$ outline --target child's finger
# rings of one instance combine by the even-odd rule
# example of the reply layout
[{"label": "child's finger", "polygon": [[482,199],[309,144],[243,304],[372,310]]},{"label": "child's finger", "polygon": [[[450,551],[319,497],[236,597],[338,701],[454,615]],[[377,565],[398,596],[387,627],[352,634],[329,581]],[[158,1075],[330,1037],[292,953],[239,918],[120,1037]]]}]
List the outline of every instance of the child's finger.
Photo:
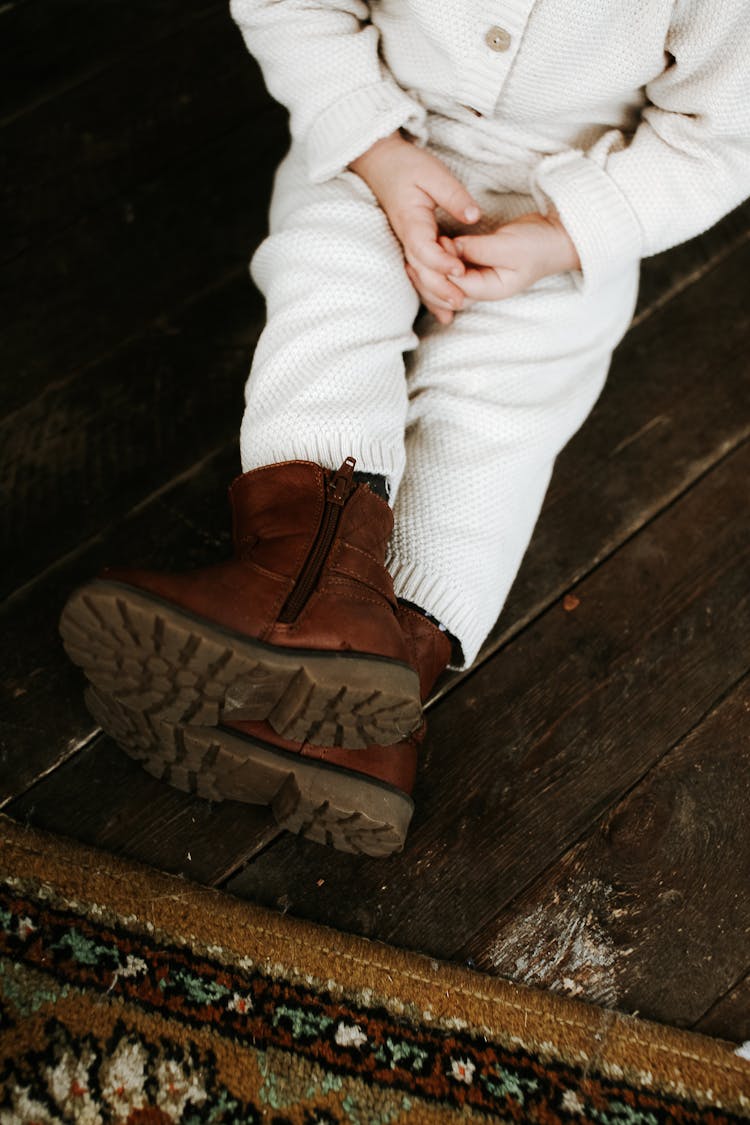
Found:
[{"label": "child's finger", "polygon": [[416,271],[406,262],[405,267],[407,273],[425,308],[443,325],[448,325],[454,320],[454,310],[451,308],[447,308],[441,303],[432,298],[430,295],[422,291]]},{"label": "child's finger", "polygon": [[405,250],[410,258],[424,267],[439,272],[443,275],[462,276],[465,271],[465,267],[459,259],[448,254],[433,238],[429,240],[422,231],[414,234],[405,244]]},{"label": "child's finger", "polygon": [[452,174],[446,167],[438,162],[430,169],[429,176],[419,184],[438,205],[459,222],[472,224],[478,221],[481,216],[481,209],[466,188]]},{"label": "child's finger", "polygon": [[464,263],[461,260],[452,239],[442,234],[438,240],[438,242],[441,248],[454,259],[455,264],[449,271],[449,276],[463,276],[465,269]]},{"label": "child's finger", "polygon": [[[436,292],[434,284],[432,285],[415,269],[407,262],[405,266],[407,274],[419,296],[430,310],[434,312],[436,308],[452,312],[456,309],[462,307],[464,302],[464,295],[457,290],[455,295],[447,299]],[[441,275],[435,275],[439,280]]]},{"label": "child's finger", "polygon": [[447,325],[453,321],[455,314],[454,310],[444,308],[442,305],[437,304],[426,297],[420,294],[423,306],[442,324]]},{"label": "child's finger", "polygon": [[456,284],[470,300],[496,300],[508,297],[519,291],[519,286],[514,284],[514,274],[510,271],[501,271],[487,267],[475,269],[469,269],[463,277],[456,280]]},{"label": "child's finger", "polygon": [[461,308],[463,304],[464,294],[457,286],[458,278],[446,278],[443,273],[425,268],[420,262],[411,260],[410,264],[417,275],[421,291],[427,294],[432,298],[452,308]]},{"label": "child's finger", "polygon": [[417,261],[427,268],[446,274],[461,276],[465,268],[459,258],[454,254],[447,251],[438,240],[438,232],[434,212],[428,207],[413,207],[406,218],[402,241],[407,257]]},{"label": "child's finger", "polygon": [[467,262],[487,266],[500,266],[504,264],[507,257],[507,250],[498,231],[485,235],[462,235],[454,240],[455,247],[459,255]]}]

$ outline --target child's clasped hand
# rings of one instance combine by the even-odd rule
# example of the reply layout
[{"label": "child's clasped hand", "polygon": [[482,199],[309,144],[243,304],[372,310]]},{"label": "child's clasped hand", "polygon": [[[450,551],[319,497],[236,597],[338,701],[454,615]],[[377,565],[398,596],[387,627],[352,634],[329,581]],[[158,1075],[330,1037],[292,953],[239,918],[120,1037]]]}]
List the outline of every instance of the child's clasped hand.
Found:
[{"label": "child's clasped hand", "polygon": [[438,206],[463,225],[473,225],[481,216],[478,203],[437,157],[417,147],[397,132],[377,142],[350,165],[374,193],[404,251],[406,273],[427,309],[443,324],[450,324],[455,313],[468,302],[504,299],[520,293],[545,276],[581,268],[576,248],[556,214],[529,213],[486,234],[463,234],[453,239],[440,232],[436,215]]},{"label": "child's clasped hand", "polygon": [[480,218],[480,207],[465,188],[439,159],[395,133],[377,142],[349,166],[369,185],[403,248],[406,270],[412,283],[427,307],[442,321],[452,318],[452,311],[463,306],[465,294],[455,283],[466,271],[456,254],[442,246],[435,212],[439,206],[461,224],[472,224]]}]

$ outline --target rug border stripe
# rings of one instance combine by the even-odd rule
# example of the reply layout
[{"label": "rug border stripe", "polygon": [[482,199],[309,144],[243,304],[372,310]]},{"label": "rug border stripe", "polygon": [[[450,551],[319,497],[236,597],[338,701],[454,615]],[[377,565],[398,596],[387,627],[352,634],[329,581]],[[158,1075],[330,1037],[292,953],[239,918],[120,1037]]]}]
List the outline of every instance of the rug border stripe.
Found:
[{"label": "rug border stripe", "polygon": [[[237,960],[247,958],[259,967],[290,963],[301,982],[313,978],[324,988],[332,987],[336,963],[346,962],[346,976],[353,989],[370,989],[374,998],[396,1014],[430,1013],[430,1022],[448,1027],[460,1020],[502,1041],[523,1043],[544,1056],[577,1060],[588,1069],[605,1069],[667,1093],[689,1096],[734,1111],[750,1111],[750,1064],[734,1054],[733,1044],[596,1007],[576,1000],[483,975],[415,953],[289,917],[121,857],[22,825],[0,812],[0,872],[41,881],[64,896],[82,903],[108,905],[151,936],[184,943]],[[550,1021],[556,1027],[556,1043],[549,1042]],[[710,1075],[710,1086],[706,1087],[706,1069]]]}]

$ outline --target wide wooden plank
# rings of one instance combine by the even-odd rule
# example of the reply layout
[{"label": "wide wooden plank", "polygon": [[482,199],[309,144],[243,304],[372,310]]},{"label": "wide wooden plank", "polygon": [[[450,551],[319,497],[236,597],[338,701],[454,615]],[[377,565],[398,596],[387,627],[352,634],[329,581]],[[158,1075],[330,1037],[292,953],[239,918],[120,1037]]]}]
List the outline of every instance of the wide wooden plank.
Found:
[{"label": "wide wooden plank", "polygon": [[750,1041],[750,971],[723,996],[719,998],[703,1016],[693,1025],[693,1029],[705,1035],[721,1037],[740,1043]]},{"label": "wide wooden plank", "polygon": [[580,604],[570,613],[558,602],[430,712],[428,740],[415,797],[418,814],[403,854],[385,862],[329,855],[323,847],[297,839],[284,840],[226,884],[230,892],[276,906],[281,893],[291,913],[446,958],[459,956],[469,935],[483,926],[596,823],[677,742],[689,732],[748,667],[747,626],[749,607],[750,526],[745,518],[750,452],[748,441],[574,589]]},{"label": "wide wooden plank", "polygon": [[735,248],[750,239],[750,199],[726,216],[712,228],[703,234],[669,251],[644,260],[641,269],[641,282],[637,307],[634,320],[636,324],[661,309],[664,303],[688,286],[697,282]]},{"label": "wide wooden plank", "polygon": [[[695,481],[718,458],[744,438],[750,429],[750,376],[743,359],[745,316],[740,282],[748,267],[750,248],[741,248],[697,289],[689,289],[656,316],[646,320],[626,340],[594,415],[563,455],[537,531],[496,637],[502,639],[539,613],[567,587]],[[105,541],[97,543],[12,603],[0,620],[7,640],[0,657],[3,681],[8,685],[1,706],[7,733],[1,791],[6,797],[16,795],[95,731],[79,702],[77,674],[66,663],[56,633],[56,619],[69,589],[107,562],[143,562],[187,568],[205,544],[219,543],[206,551],[206,558],[218,558],[227,547],[227,518],[223,490],[237,462],[233,448],[224,460],[213,463],[186,486],[177,486],[169,500],[184,522],[180,532],[169,520],[161,527],[166,494],[148,511],[111,529]],[[103,489],[111,487],[118,471],[102,456],[98,472],[111,473]],[[48,505],[42,511],[48,527],[54,528],[55,514]],[[723,384],[719,395],[711,376],[720,369]],[[687,366],[681,358],[687,349],[692,361]],[[658,415],[662,422],[657,428],[649,423]]]},{"label": "wide wooden plank", "polygon": [[[750,675],[643,778],[619,805],[527,891],[511,902],[463,945],[457,956],[472,960],[482,971],[632,1012],[657,1021],[684,1026],[694,1025],[720,995],[727,993],[747,967],[750,924],[750,835],[747,829],[750,796]],[[719,1027],[715,1015],[712,1034],[727,1035],[730,1026]]]},{"label": "wide wooden plank", "polygon": [[211,802],[191,797],[153,778],[106,737],[101,736],[2,810],[23,823],[66,836],[74,835],[80,841],[210,885],[221,881],[241,862],[251,858],[277,836],[278,830],[268,809],[234,802]]},{"label": "wide wooden plank", "polygon": [[[204,12],[156,43],[139,45],[136,51],[123,52],[116,64],[4,127],[0,156],[0,182],[6,222],[15,237],[3,246],[0,257],[9,260],[22,248],[32,251],[115,198],[121,200],[120,210],[132,203],[131,194],[139,184],[156,182],[171,168],[183,169],[183,192],[190,191],[191,169],[200,159],[201,150],[218,135],[242,128],[244,142],[252,144],[253,122],[262,123],[265,109],[273,107],[258,70],[230,16],[228,5]],[[221,58],[219,68],[211,63]]]},{"label": "wide wooden plank", "polygon": [[4,596],[96,533],[124,518],[132,506],[224,443],[236,443],[243,403],[242,392],[262,314],[262,301],[243,271],[154,328],[151,332],[81,374],[73,385],[52,386],[26,407],[0,423],[0,541],[2,549],[0,596]]},{"label": "wide wooden plank", "polygon": [[106,69],[115,61],[126,59],[141,47],[155,40],[166,40],[188,21],[201,18],[209,10],[226,10],[225,0],[129,0],[98,0],[94,5],[88,0],[8,0],[0,6],[0,71],[4,78],[3,112],[0,126]]}]

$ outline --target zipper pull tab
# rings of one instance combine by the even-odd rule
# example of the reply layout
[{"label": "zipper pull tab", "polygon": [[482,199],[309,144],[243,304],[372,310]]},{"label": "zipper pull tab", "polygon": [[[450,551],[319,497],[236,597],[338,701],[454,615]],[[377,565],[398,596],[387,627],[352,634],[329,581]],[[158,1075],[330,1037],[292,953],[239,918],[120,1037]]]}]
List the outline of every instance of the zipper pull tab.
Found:
[{"label": "zipper pull tab", "polygon": [[353,487],[353,476],[356,460],[351,456],[346,459],[329,482],[327,488],[327,501],[342,507]]}]

